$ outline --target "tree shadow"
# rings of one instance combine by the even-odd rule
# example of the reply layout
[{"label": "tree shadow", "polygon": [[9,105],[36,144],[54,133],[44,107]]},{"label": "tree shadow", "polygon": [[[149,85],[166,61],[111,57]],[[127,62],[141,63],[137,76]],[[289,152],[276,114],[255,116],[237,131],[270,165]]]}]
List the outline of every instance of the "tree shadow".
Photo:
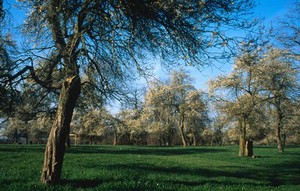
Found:
[{"label": "tree shadow", "polygon": [[[125,175],[124,176],[120,176],[118,180],[113,177],[86,179],[73,179],[63,180],[61,184],[64,185],[68,185],[74,188],[79,188],[81,189],[101,187],[102,184],[107,183],[114,185],[113,181],[117,181],[125,183],[138,181],[138,174],[146,181],[148,174],[157,174],[164,178],[154,180],[163,185],[184,185],[190,187],[202,186],[208,184],[218,186],[239,186],[243,185],[253,187],[253,186],[262,187],[277,187],[285,185],[300,185],[300,174],[299,161],[296,157],[295,160],[276,165],[264,166],[263,171],[258,171],[257,168],[253,169],[249,168],[244,168],[240,166],[227,167],[235,170],[230,171],[219,169],[197,168],[190,167],[170,166],[166,167],[162,165],[156,165],[144,163],[129,163],[104,165],[104,168],[111,171],[118,171]],[[135,174],[135,176],[126,176],[125,172],[129,172]],[[183,178],[191,176],[196,177],[193,179]],[[177,177],[176,179],[172,180],[169,176]],[[147,189],[152,189],[150,184]],[[218,177],[222,180],[217,182]],[[243,183],[238,181],[244,179]],[[204,177],[199,179],[198,177]]]},{"label": "tree shadow", "polygon": [[99,179],[65,179],[61,180],[60,184],[63,185],[70,185],[71,187],[85,189],[98,187],[99,185],[103,184],[104,181],[102,179],[98,178]]},{"label": "tree shadow", "polygon": [[[275,165],[270,165],[269,168],[270,170],[271,168],[273,173],[272,173],[269,179],[271,183],[272,186],[278,186],[286,184],[295,185],[300,185],[300,157],[294,157],[296,158],[292,161],[287,161],[281,164]],[[300,154],[299,154],[296,156],[300,156]]]},{"label": "tree shadow", "polygon": [[[285,185],[300,185],[300,167],[299,163],[300,159],[300,153],[292,153],[288,153],[288,158],[280,163],[272,162],[269,164],[264,164],[262,170],[258,170],[259,161],[267,159],[272,161],[273,156],[267,155],[263,155],[255,156],[255,158],[243,158],[253,162],[256,168],[246,167],[244,168],[242,165],[230,166],[218,169],[201,168],[190,166],[186,167],[174,166],[163,166],[163,164],[155,164],[155,165],[139,161],[114,164],[101,164],[99,170],[104,170],[119,171],[124,175],[124,179],[118,181],[124,182],[129,181],[133,182],[137,180],[130,176],[126,176],[126,173],[141,174],[143,177],[145,174],[162,175],[167,178],[170,175],[177,177],[183,177],[172,180],[162,179],[158,180],[161,184],[184,185],[191,187],[197,186],[201,186],[205,184],[210,184],[222,186],[242,186],[238,179],[244,179],[243,185],[263,187],[277,187]],[[83,146],[81,147],[73,148],[68,151],[69,153],[104,154],[157,155],[167,156],[197,154],[198,157],[200,153],[220,153],[228,152],[231,150],[227,148],[191,147],[192,148],[169,147],[115,147],[107,146],[99,147]],[[92,188],[101,187],[102,184],[117,181],[112,178],[105,178],[105,180],[101,178],[96,178],[94,179],[78,179],[64,180],[63,184],[70,185],[75,188]],[[191,176],[196,177],[194,180],[185,179],[184,176]],[[225,181],[216,181],[217,178],[229,179]],[[200,182],[198,177],[205,177]],[[98,167],[92,166],[88,168],[96,168]]]}]

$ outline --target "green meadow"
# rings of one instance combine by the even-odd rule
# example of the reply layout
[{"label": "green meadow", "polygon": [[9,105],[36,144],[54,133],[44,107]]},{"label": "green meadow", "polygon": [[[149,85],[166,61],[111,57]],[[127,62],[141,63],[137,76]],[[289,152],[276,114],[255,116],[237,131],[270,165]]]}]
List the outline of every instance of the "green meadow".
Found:
[{"label": "green meadow", "polygon": [[40,183],[39,179],[43,162],[44,145],[0,145],[0,190],[11,191],[15,190],[26,191],[42,190],[55,191],[63,190],[65,191],[88,190],[145,190],[149,191],[170,190],[178,191],[205,190],[221,190],[236,191],[245,190],[250,191],[269,190],[280,191],[292,190],[296,191],[300,190],[300,148],[294,147],[288,147],[284,153],[278,153],[276,147],[268,147],[256,146],[254,149],[255,158],[238,158],[238,146],[214,147],[190,147],[186,148],[178,147],[145,147],[123,146],[78,146],[67,149],[65,156],[61,183],[57,185],[51,185],[47,186]]}]

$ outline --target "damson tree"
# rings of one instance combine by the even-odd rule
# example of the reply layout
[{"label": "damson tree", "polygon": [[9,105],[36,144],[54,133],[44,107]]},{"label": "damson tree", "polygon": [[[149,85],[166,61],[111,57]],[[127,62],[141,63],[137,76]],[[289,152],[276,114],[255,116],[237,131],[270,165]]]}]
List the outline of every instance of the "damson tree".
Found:
[{"label": "damson tree", "polygon": [[249,47],[244,51],[242,55],[235,59],[234,70],[227,76],[219,76],[214,80],[210,82],[210,91],[215,98],[216,102],[216,108],[223,113],[225,113],[228,119],[227,121],[234,121],[238,123],[239,135],[239,155],[240,157],[244,156],[245,146],[245,142],[247,138],[247,130],[252,129],[254,124],[252,116],[257,112],[258,108],[261,103],[262,99],[260,95],[261,87],[259,81],[260,76],[258,70],[259,63],[258,62],[259,58],[258,49]]},{"label": "damson tree", "polygon": [[144,123],[148,124],[149,131],[158,135],[161,145],[172,145],[172,136],[174,135],[175,129],[178,133],[183,147],[193,144],[196,145],[199,138],[197,135],[201,134],[201,131],[207,126],[208,118],[207,106],[204,102],[204,93],[195,89],[187,72],[183,70],[173,71],[171,74],[169,83],[152,82],[151,87],[146,95],[144,112],[143,113]]},{"label": "damson tree", "polygon": [[[251,27],[252,22],[248,16],[249,11],[253,6],[253,1],[245,0],[224,0],[187,1],[177,0],[172,1],[154,0],[61,0],[20,0],[22,6],[27,12],[27,17],[23,29],[24,34],[27,35],[27,51],[23,54],[24,58],[18,61],[20,69],[8,77],[8,81],[16,81],[25,77],[29,77],[46,89],[59,91],[58,110],[51,130],[46,148],[41,180],[44,183],[56,183],[60,181],[66,138],[69,133],[70,124],[74,108],[81,91],[81,87],[86,85],[96,89],[106,95],[117,94],[124,88],[123,82],[133,77],[134,73],[145,74],[149,66],[147,61],[152,57],[160,57],[166,65],[188,64],[200,67],[205,64],[209,64],[208,60],[218,58],[228,58],[235,39],[227,35],[230,29],[243,29]],[[86,72],[92,70],[93,80],[82,83],[81,78]]]},{"label": "damson tree", "polygon": [[[239,156],[244,156],[245,139],[249,138],[249,131],[252,137],[263,139],[262,135],[268,134],[272,128],[276,130],[276,135],[272,138],[276,138],[279,152],[284,152],[282,134],[284,127],[288,130],[293,120],[297,118],[296,109],[291,105],[297,105],[299,94],[299,82],[298,69],[296,66],[294,58],[288,51],[283,51],[275,48],[271,48],[265,52],[259,51],[258,54],[245,54],[241,57],[237,59],[233,72],[227,76],[221,76],[211,82],[211,91],[218,95],[218,93],[222,93],[217,102],[217,106],[221,112],[226,114],[228,118],[238,123],[239,127],[240,143]],[[228,97],[224,96],[224,91],[218,92],[220,90],[225,90],[229,93]],[[272,126],[271,128],[266,126]]]},{"label": "damson tree", "polygon": [[297,75],[299,71],[292,60],[289,52],[276,49],[273,48],[264,54],[264,57],[259,61],[261,62],[259,70],[260,76],[260,82],[264,89],[264,93],[269,103],[274,107],[276,123],[275,124],[276,134],[276,138],[279,152],[284,152],[282,137],[282,131],[285,124],[284,122],[286,118],[290,117],[293,109],[292,110],[291,103],[293,102],[297,102],[299,95],[299,80]]},{"label": "damson tree", "polygon": [[145,107],[143,112],[142,119],[147,125],[148,129],[148,132],[155,134],[157,137],[161,146],[171,146],[174,134],[176,130],[175,112],[173,106],[174,99],[173,98],[173,93],[170,87],[167,83],[163,83],[158,81],[152,81],[150,85],[149,89],[145,97]]}]

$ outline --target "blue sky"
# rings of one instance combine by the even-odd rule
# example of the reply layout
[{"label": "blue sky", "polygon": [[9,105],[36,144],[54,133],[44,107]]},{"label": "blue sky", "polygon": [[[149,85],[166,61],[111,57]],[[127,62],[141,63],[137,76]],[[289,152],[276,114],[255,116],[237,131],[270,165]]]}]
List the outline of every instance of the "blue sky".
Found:
[{"label": "blue sky", "polygon": [[[254,16],[257,17],[264,18],[264,24],[267,28],[271,26],[271,23],[276,25],[276,18],[283,16],[287,13],[289,9],[295,0],[255,0],[257,6],[254,10]],[[228,63],[224,64],[215,64],[215,66],[207,67],[207,68],[200,71],[190,68],[187,70],[189,71],[194,82],[195,87],[198,89],[206,90],[207,86],[206,87],[206,82],[211,79],[213,79],[217,76],[223,74],[227,74],[231,71],[232,65],[234,63]],[[163,79],[164,78],[168,75],[160,66],[158,63],[156,69],[157,78]]]}]

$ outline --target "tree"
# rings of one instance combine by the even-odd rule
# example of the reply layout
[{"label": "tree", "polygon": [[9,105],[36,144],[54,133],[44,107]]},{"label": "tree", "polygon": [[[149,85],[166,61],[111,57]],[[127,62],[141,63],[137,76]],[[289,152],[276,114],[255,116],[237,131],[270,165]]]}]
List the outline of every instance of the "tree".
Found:
[{"label": "tree", "polygon": [[[98,1],[94,0],[70,1],[49,0],[45,1],[35,0],[25,1],[21,0],[28,14],[23,31],[34,39],[33,46],[25,52],[31,57],[21,60],[23,68],[8,77],[10,82],[20,78],[28,70],[31,78],[48,90],[59,90],[59,97],[57,114],[51,130],[46,148],[41,180],[45,183],[57,183],[60,179],[66,140],[69,133],[70,125],[74,108],[81,91],[81,76],[88,68],[92,68],[97,76],[96,80],[88,82],[95,88],[106,94],[117,94],[122,88],[122,82],[136,72],[144,73],[147,66],[145,56],[150,52],[161,57],[170,64],[177,60],[174,64],[189,63],[200,66],[208,59],[217,57],[209,54],[217,48],[232,47],[232,39],[224,32],[231,28],[248,28],[249,24],[247,14],[249,9],[253,6],[253,2],[248,0],[228,1],[211,0],[207,1],[172,1],[150,0],[141,1],[133,0],[112,0]],[[44,72],[38,75],[36,70],[38,63],[45,63]],[[222,50],[219,56],[228,58]]]},{"label": "tree", "polygon": [[122,110],[116,115],[116,124],[113,131],[114,135],[113,145],[124,144],[129,144],[130,142],[130,130],[127,123],[126,123],[128,118],[130,118],[130,114],[128,111]]},{"label": "tree", "polygon": [[115,127],[115,121],[116,119],[104,108],[95,108],[84,112],[80,111],[76,111],[74,114],[74,119],[72,123],[72,132],[83,138],[85,137],[89,139],[89,144],[96,144],[98,139],[101,137],[105,138],[108,134],[112,132]]},{"label": "tree", "polygon": [[289,106],[288,102],[292,102],[293,100],[297,100],[299,93],[299,87],[297,75],[298,69],[293,66],[293,61],[289,55],[291,55],[287,52],[272,48],[267,52],[265,53],[263,58],[260,60],[261,64],[259,69],[260,77],[261,75],[260,82],[265,90],[265,96],[269,98],[268,101],[274,108],[276,115],[276,125],[275,123],[276,131],[276,136],[278,147],[279,153],[284,151],[281,132],[284,125],[284,118],[288,117],[288,112]]},{"label": "tree", "polygon": [[[261,98],[259,94],[260,90],[260,83],[258,83],[259,76],[258,67],[258,62],[259,54],[258,49],[247,45],[245,50],[244,50],[242,55],[235,60],[234,69],[228,76],[220,76],[216,79],[210,82],[210,91],[217,95],[216,100],[218,105],[218,109],[222,112],[226,113],[229,120],[227,121],[233,120],[238,122],[239,126],[239,137],[240,135],[239,144],[239,155],[240,157],[244,156],[245,146],[245,142],[247,138],[247,129],[253,129],[252,125],[253,125],[251,116],[257,112],[259,104],[261,103]],[[228,92],[228,97],[224,96],[224,92]]]},{"label": "tree", "polygon": [[146,95],[145,102],[145,106],[144,111],[142,116],[144,123],[148,124],[148,130],[149,132],[158,136],[158,139],[161,146],[172,146],[173,142],[174,133],[176,132],[176,128],[175,113],[173,105],[174,100],[173,93],[168,82],[162,83],[158,81],[152,81],[151,85]]},{"label": "tree", "polygon": [[194,90],[194,88],[191,84],[191,79],[188,74],[188,73],[182,70],[178,71],[173,71],[171,74],[171,79],[170,86],[172,94],[173,100],[172,106],[174,110],[174,114],[181,139],[183,147],[187,146],[188,145],[186,132],[187,133],[186,123],[187,117],[187,112],[188,108],[186,107],[186,103],[187,97],[189,93],[190,92]]},{"label": "tree", "polygon": [[44,113],[38,113],[36,117],[32,120],[28,121],[28,127],[29,125],[28,131],[29,129],[30,137],[32,142],[35,143],[39,144],[45,142],[42,140],[46,140],[51,128],[51,123],[54,117],[54,115],[55,114],[46,112]]},{"label": "tree", "polygon": [[160,83],[162,82],[152,82],[150,89],[146,95],[145,108],[143,118],[148,120],[149,130],[158,135],[161,145],[172,145],[172,136],[174,135],[174,131],[177,130],[180,136],[181,142],[184,147],[191,144],[196,145],[197,139],[199,139],[200,131],[205,128],[208,117],[207,112],[207,107],[203,99],[204,93],[195,89],[187,72],[182,69],[178,71],[172,71],[170,77],[170,82]]},{"label": "tree", "polygon": [[189,92],[187,96],[183,107],[186,111],[185,112],[186,118],[185,123],[184,125],[187,132],[187,136],[190,140],[188,144],[191,145],[196,146],[199,141],[201,132],[206,128],[208,127],[209,120],[208,113],[207,102],[207,98],[205,101],[205,93],[201,91],[195,90]]},{"label": "tree", "polygon": [[54,104],[56,96],[52,94],[44,89],[42,89],[37,85],[27,81],[25,83],[13,88],[17,95],[17,98],[11,98],[15,100],[13,107],[9,107],[10,113],[3,111],[4,117],[6,117],[8,122],[7,126],[3,128],[5,128],[5,132],[11,135],[19,136],[19,138],[13,137],[17,139],[13,142],[18,142],[17,138],[18,139],[21,137],[26,139],[26,144],[28,144],[30,139],[35,138],[39,140],[44,133],[48,134],[49,132],[48,124],[46,121],[50,120],[52,115],[56,112],[56,105]]}]

